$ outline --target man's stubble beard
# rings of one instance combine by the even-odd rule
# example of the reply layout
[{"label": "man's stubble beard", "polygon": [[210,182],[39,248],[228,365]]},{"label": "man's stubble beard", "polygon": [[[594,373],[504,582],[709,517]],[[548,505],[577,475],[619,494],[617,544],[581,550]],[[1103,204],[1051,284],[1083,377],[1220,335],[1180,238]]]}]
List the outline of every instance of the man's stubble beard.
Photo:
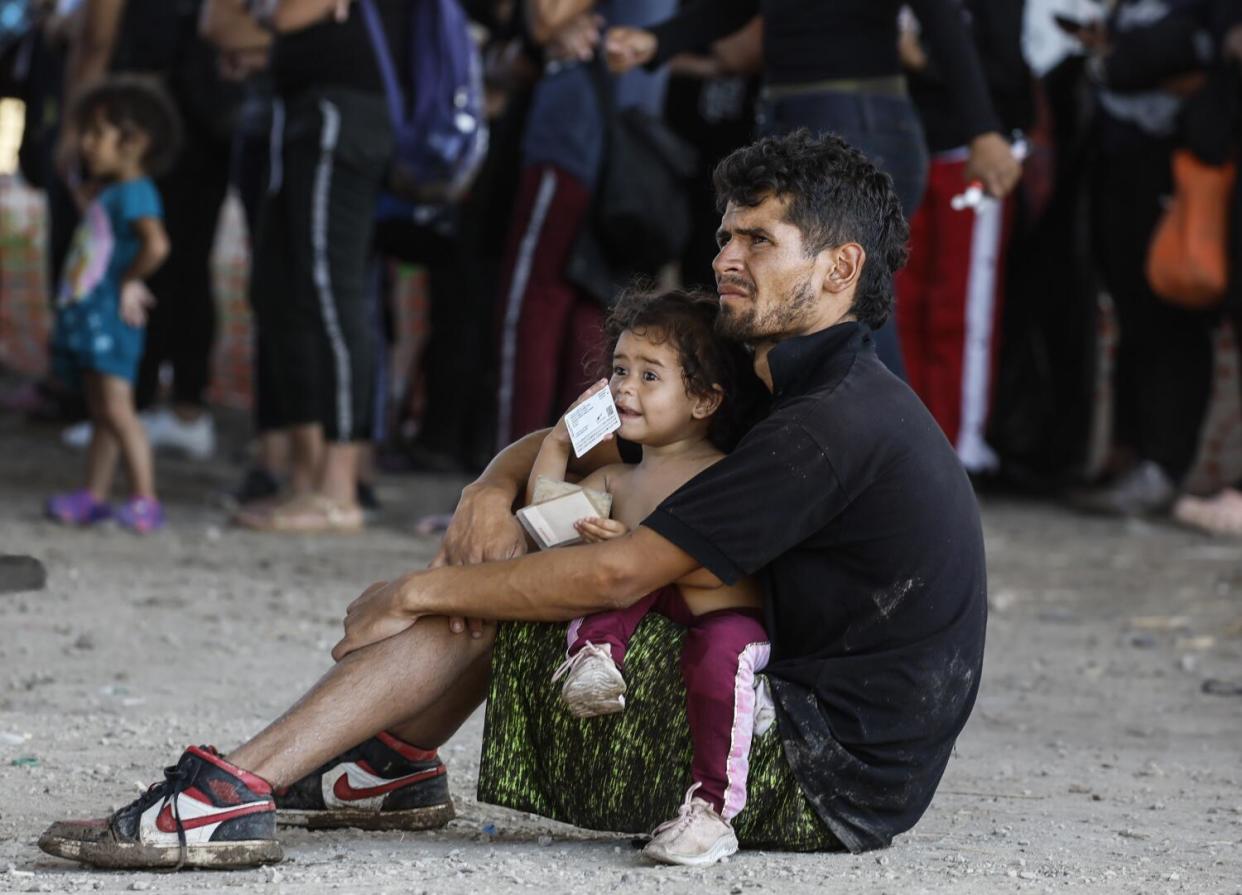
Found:
[{"label": "man's stubble beard", "polygon": [[756,306],[754,293],[749,296],[750,302],[744,310],[733,309],[728,303],[723,303],[716,324],[716,332],[725,338],[750,344],[761,342],[777,342],[802,332],[813,313],[815,302],[815,294],[809,279],[799,284],[783,296],[779,302],[761,312]]}]

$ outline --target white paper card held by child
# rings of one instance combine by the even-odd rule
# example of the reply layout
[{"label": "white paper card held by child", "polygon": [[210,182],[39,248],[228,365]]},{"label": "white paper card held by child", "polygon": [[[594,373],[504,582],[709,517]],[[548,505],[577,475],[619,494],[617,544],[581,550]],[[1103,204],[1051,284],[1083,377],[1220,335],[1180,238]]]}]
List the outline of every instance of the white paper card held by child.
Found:
[{"label": "white paper card held by child", "polygon": [[580,458],[603,440],[606,435],[620,428],[620,420],[609,388],[603,388],[569,411],[565,415],[566,424],[575,455]]},{"label": "white paper card held by child", "polygon": [[524,507],[517,512],[518,519],[540,548],[544,549],[578,542],[582,537],[573,525],[580,519],[599,516],[598,510],[580,488],[545,502]]}]

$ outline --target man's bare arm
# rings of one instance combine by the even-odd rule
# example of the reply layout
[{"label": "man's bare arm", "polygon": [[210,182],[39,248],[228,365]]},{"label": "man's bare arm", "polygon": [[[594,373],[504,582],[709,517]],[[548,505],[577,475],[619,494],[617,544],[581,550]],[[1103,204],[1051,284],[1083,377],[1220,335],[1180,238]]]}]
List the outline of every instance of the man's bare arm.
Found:
[{"label": "man's bare arm", "polygon": [[395,581],[375,584],[348,608],[345,636],[332,652],[337,661],[356,649],[399,633],[424,615],[483,617],[498,620],[565,621],[589,613],[628,606],[649,592],[673,582],[699,567],[697,560],[648,528],[641,527],[622,537],[595,544],[546,551],[505,561],[441,568],[409,574]]}]

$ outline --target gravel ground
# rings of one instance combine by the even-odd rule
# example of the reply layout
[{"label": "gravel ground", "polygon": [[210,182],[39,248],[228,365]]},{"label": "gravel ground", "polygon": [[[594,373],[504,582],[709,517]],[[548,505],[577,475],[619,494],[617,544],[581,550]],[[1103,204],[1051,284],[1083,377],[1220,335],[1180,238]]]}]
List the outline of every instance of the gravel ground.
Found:
[{"label": "gravel ground", "polygon": [[247,535],[228,527],[214,497],[237,476],[236,465],[160,459],[161,484],[171,509],[171,529],[145,541],[115,530],[68,531],[40,520],[40,499],[51,490],[75,484],[78,458],[56,447],[53,433],[0,418],[0,553],[34,554],[49,568],[46,590],[0,596],[0,892],[154,891],[441,893],[612,890],[620,892],[939,892],[1242,893],[1242,697],[1204,693],[1204,680],[1242,681],[1242,544],[1208,540],[1164,524],[1090,520],[1042,503],[985,500],[992,611],[982,693],[935,800],[920,825],[883,852],[854,856],[746,852],[717,867],[695,870],[646,866],[624,837],[575,829],[474,801],[482,722],[475,716],[444,750],[460,817],[442,831],[422,834],[288,833],[285,863],[261,870],[163,875],[89,871],[41,855],[34,841],[54,818],[98,815],[130,799],[193,741],[232,747],[284,707],[324,670],[345,603],[371,581],[428,561],[437,544],[413,533],[417,515],[450,509],[460,482],[445,478],[384,478],[379,491],[387,507],[365,536],[341,539]]}]

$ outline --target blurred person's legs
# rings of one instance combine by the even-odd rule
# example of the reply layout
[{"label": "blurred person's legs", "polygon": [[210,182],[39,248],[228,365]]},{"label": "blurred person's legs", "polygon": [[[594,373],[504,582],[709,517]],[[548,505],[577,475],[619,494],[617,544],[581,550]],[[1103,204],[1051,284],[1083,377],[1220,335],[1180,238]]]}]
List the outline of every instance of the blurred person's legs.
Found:
[{"label": "blurred person's legs", "polygon": [[498,442],[502,445],[548,424],[558,409],[558,401],[570,388],[566,375],[580,381],[573,371],[590,346],[574,343],[582,328],[572,326],[579,305],[590,301],[564,276],[571,250],[585,219],[591,198],[589,189],[577,179],[551,164],[525,167],[509,236],[507,271],[502,289],[504,306],[501,326]]},{"label": "blurred person's legs", "polygon": [[1093,239],[1099,270],[1117,313],[1119,332],[1114,391],[1115,446],[1130,449],[1137,461],[1109,484],[1079,496],[1077,503],[1084,509],[1117,514],[1139,514],[1166,511],[1196,456],[1201,428],[1209,400],[1213,357],[1208,314],[1181,309],[1159,299],[1147,283],[1144,271],[1147,246],[1162,209],[1162,197],[1171,192],[1170,145],[1162,140],[1134,140],[1126,150],[1100,156],[1093,170],[1091,189]]},{"label": "blurred person's legs", "polygon": [[[929,160],[922,128],[913,105],[906,95],[900,78],[857,80],[853,90],[847,91],[811,85],[783,85],[765,90],[760,102],[759,129],[761,135],[787,133],[803,126],[816,133],[834,132],[861,151],[892,178],[906,219],[912,219],[921,201],[927,180]],[[894,319],[901,316],[899,304],[886,324],[875,333],[877,352],[888,368],[903,379],[906,375]]]},{"label": "blurred person's legs", "polygon": [[962,190],[966,154],[965,149],[939,154],[932,162],[925,196],[911,223],[910,260],[895,280],[902,311],[897,321],[909,384],[922,399],[957,450],[968,473],[994,472],[1000,462],[984,439],[994,382],[1003,290],[1004,255],[1008,228],[1009,203],[986,202],[976,209],[953,210],[949,200]]},{"label": "blurred person's legs", "polygon": [[244,524],[276,529],[356,530],[362,522],[356,494],[359,444],[373,437],[376,357],[368,269],[375,203],[391,150],[392,134],[383,99],[349,90],[327,89],[298,97],[287,108],[277,190],[268,197],[259,249],[272,255],[256,259],[253,289],[261,320],[261,338],[269,342],[278,417],[291,434],[290,487],[314,491],[291,499],[254,518],[242,516]]}]

